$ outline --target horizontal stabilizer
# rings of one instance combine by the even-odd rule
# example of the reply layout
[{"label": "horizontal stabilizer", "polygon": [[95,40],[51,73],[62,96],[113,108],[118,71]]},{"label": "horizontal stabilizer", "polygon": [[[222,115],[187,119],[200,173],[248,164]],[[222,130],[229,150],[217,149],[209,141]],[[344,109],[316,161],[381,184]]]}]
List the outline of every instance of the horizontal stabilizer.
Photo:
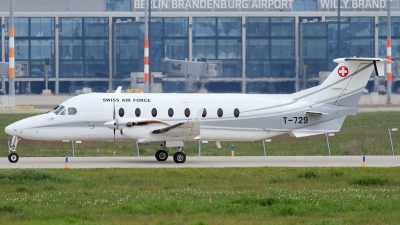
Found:
[{"label": "horizontal stabilizer", "polygon": [[310,136],[334,132],[338,132],[340,129],[344,121],[345,117],[345,116],[332,120],[326,121],[321,123],[310,126],[295,130],[291,131],[290,134],[291,136],[300,137]]}]

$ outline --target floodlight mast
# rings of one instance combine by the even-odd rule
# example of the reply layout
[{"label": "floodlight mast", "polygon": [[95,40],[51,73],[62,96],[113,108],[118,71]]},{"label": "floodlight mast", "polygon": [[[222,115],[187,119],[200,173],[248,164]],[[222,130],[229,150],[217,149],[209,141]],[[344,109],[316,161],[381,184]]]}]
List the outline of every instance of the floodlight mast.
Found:
[{"label": "floodlight mast", "polygon": [[13,4],[14,0],[10,0],[10,12],[9,31],[9,95],[15,95],[15,68],[14,70],[15,60],[14,41],[14,9]]},{"label": "floodlight mast", "polygon": [[387,101],[386,104],[391,104],[391,98],[392,80],[392,68],[391,63],[392,57],[391,50],[391,24],[390,5],[390,1],[387,1],[387,61],[387,89],[386,93],[387,97]]},{"label": "floodlight mast", "polygon": [[150,7],[149,6],[149,0],[146,0],[145,9],[145,20],[144,27],[145,25],[144,32],[144,79],[145,93],[148,93],[149,91],[149,47],[148,34],[149,22],[148,18],[149,18],[148,12]]}]

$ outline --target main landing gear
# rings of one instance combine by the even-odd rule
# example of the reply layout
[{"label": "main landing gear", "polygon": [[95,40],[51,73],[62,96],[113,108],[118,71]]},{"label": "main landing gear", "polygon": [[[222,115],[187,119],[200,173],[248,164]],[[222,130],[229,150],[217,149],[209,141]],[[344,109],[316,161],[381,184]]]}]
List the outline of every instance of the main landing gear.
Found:
[{"label": "main landing gear", "polygon": [[18,153],[17,155],[16,150],[18,143],[18,141],[22,138],[20,138],[17,136],[13,136],[12,139],[9,151],[11,153],[8,156],[8,158],[9,162],[14,163],[18,162],[19,158]]},{"label": "main landing gear", "polygon": [[[168,158],[168,148],[165,147],[165,143],[161,145],[161,149],[156,152],[155,155],[156,159],[159,161],[166,161]],[[184,163],[186,160],[186,154],[183,150],[183,147],[179,147],[178,153],[177,151],[173,156],[173,159],[175,163]]]}]

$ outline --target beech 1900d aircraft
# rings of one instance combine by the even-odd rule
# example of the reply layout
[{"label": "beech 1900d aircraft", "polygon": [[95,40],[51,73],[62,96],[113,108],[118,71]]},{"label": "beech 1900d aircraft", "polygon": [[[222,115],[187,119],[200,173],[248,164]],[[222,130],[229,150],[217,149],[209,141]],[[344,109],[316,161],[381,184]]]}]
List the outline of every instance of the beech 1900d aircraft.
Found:
[{"label": "beech 1900d aircraft", "polygon": [[8,159],[12,163],[16,163],[19,158],[16,152],[18,141],[22,138],[36,140],[82,141],[91,140],[103,141],[120,140],[134,140],[139,143],[160,144],[160,148],[155,154],[157,161],[165,161],[168,157],[168,147],[178,147],[178,151],[173,156],[175,163],[183,163],[186,159],[185,153],[182,149],[185,141],[215,141],[220,148],[220,141],[256,141],[287,133],[295,137],[302,137],[339,131],[346,116],[356,114],[358,110],[357,105],[373,70],[378,75],[384,75],[384,64],[387,59],[373,58],[340,58],[333,61],[339,64],[322,84],[293,94],[162,94],[136,94],[121,93],[121,86],[113,93],[95,93],[79,95],[64,102],[48,113],[27,118],[14,123],[5,128],[6,133],[13,136]]}]

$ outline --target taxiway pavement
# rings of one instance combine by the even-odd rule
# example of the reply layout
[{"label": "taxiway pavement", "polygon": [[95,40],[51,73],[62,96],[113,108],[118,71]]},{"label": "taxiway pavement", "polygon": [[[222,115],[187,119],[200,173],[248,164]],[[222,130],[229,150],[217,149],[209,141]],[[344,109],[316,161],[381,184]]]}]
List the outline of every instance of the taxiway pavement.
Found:
[{"label": "taxiway pavement", "polygon": [[[265,156],[237,156],[233,157],[221,156],[217,157],[207,156],[203,157],[193,156],[189,156],[184,164],[175,164],[170,156],[166,162],[159,162],[153,157],[68,157],[68,167],[72,169],[75,168],[180,168],[201,167],[205,168],[230,167],[362,167],[362,156]],[[0,168],[6,169],[17,168],[65,168],[65,157],[21,157],[17,163],[10,163],[7,158],[3,157],[0,160]],[[395,167],[400,166],[400,156],[366,156],[366,167]]]}]

